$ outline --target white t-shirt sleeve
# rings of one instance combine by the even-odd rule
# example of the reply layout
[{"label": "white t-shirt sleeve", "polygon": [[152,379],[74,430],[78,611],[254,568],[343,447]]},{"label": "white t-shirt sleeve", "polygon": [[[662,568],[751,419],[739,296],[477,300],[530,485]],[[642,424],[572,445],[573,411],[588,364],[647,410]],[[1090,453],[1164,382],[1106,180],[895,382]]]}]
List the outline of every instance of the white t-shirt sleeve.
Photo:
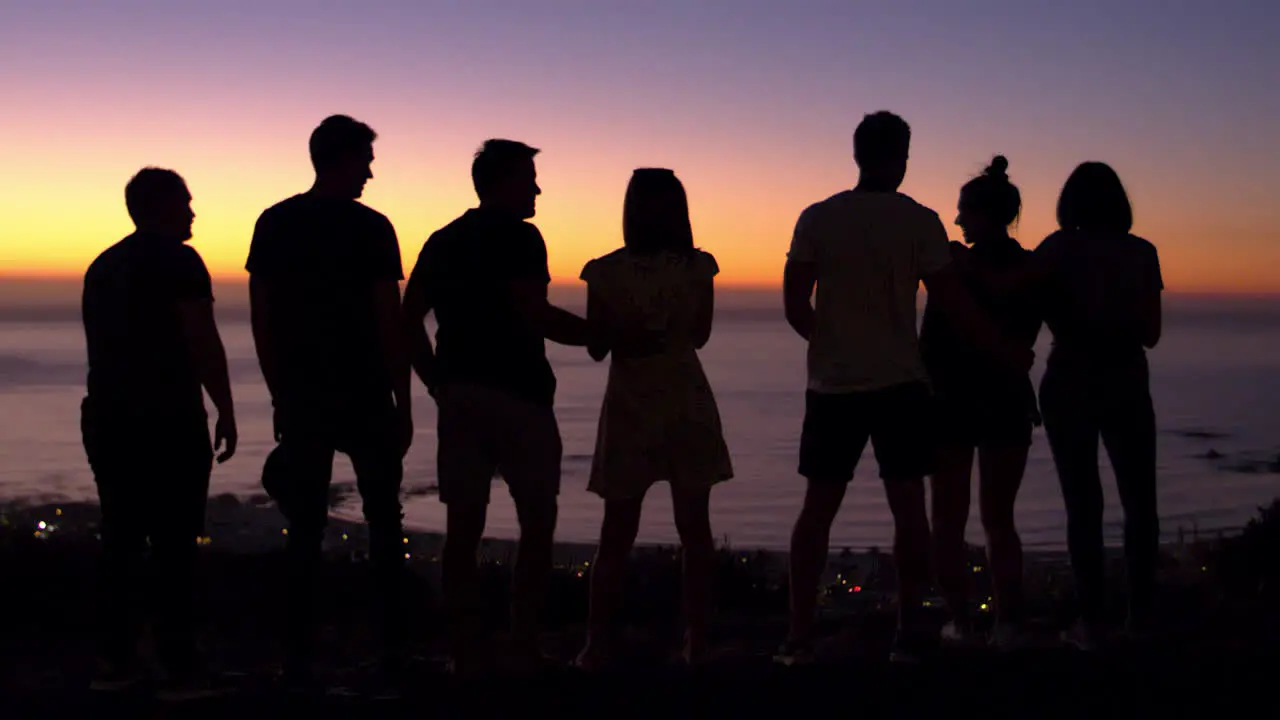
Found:
[{"label": "white t-shirt sleeve", "polygon": [[796,224],[787,257],[789,262],[810,263],[816,262],[816,244],[813,229],[814,223],[812,222],[813,208],[811,207],[801,213]]},{"label": "white t-shirt sleeve", "polygon": [[950,245],[946,230],[940,219],[936,214],[931,212],[917,235],[917,253],[919,274],[922,278],[932,274],[948,266],[952,260]]}]

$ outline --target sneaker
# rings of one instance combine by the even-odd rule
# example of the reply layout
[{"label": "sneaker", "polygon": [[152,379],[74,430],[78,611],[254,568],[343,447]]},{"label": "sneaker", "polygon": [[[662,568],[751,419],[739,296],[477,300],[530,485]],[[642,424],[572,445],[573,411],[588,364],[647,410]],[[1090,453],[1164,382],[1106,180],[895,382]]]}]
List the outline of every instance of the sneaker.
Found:
[{"label": "sneaker", "polygon": [[979,644],[976,635],[968,624],[951,621],[942,626],[939,635],[940,644],[950,647],[973,647]]},{"label": "sneaker", "polygon": [[179,674],[170,675],[163,680],[155,696],[162,702],[184,702],[210,698],[224,694],[225,690],[216,686],[211,675],[203,671],[192,671]]},{"label": "sneaker", "polygon": [[808,665],[814,663],[815,659],[812,645],[807,642],[788,640],[778,650],[773,656],[773,660],[782,665],[789,667],[800,665]]},{"label": "sneaker", "polygon": [[1062,642],[1084,652],[1091,652],[1098,649],[1101,643],[1101,633],[1096,627],[1081,620],[1074,624],[1060,635]]},{"label": "sneaker", "polygon": [[1029,646],[1028,638],[1020,626],[1010,623],[998,622],[995,626],[990,639],[990,645],[997,650],[1004,652],[1020,650]]},{"label": "sneaker", "polygon": [[137,685],[143,678],[137,667],[127,663],[114,663],[103,661],[100,665],[90,683],[91,692],[113,693],[126,691]]}]

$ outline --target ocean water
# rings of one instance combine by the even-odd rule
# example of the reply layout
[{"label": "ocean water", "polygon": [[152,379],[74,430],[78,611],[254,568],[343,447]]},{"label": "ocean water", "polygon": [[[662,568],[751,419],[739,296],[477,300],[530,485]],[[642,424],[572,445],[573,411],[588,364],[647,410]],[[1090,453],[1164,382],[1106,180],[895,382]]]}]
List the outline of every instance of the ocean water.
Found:
[{"label": "ocean water", "polygon": [[[1280,491],[1280,300],[1178,298],[1167,298],[1164,340],[1149,356],[1159,428],[1159,503],[1166,538],[1175,539],[1180,529],[1205,533],[1237,528]],[[782,321],[779,293],[722,292],[714,334],[701,356],[717,396],[737,476],[713,491],[712,522],[716,534],[738,548],[784,549],[802,497],[804,483],[795,473],[805,380],[804,345]],[[84,342],[69,284],[59,291],[0,280],[0,499],[92,499],[95,491],[78,438],[78,410],[84,382]],[[549,353],[560,383],[556,409],[565,442],[559,539],[592,542],[598,534],[602,502],[585,491],[607,366],[590,361],[584,350],[550,345]],[[256,365],[241,287],[219,288],[219,317],[229,357],[241,436],[239,455],[213,472],[212,493],[259,494],[259,471],[272,443],[269,400]],[[1045,437],[1037,429],[1016,515],[1027,546],[1056,550],[1065,544],[1065,516]],[[406,461],[406,517],[409,525],[420,530],[442,530],[445,510],[434,495],[435,406],[415,382],[417,435]],[[891,542],[891,520],[868,448],[832,533],[833,548],[887,547]],[[666,485],[658,485],[646,501],[640,541],[672,544],[676,539]],[[518,533],[513,506],[502,488],[496,486],[489,514],[489,535],[510,538]],[[1108,540],[1119,543],[1122,514],[1103,454]],[[334,470],[336,483],[352,483],[351,467],[341,455]],[[582,302],[579,290],[559,290],[557,298],[571,308]],[[359,518],[358,502],[353,496],[336,511],[340,516]],[[1050,339],[1046,330],[1037,348],[1037,382]],[[975,507],[968,532],[973,542],[982,539]]]}]

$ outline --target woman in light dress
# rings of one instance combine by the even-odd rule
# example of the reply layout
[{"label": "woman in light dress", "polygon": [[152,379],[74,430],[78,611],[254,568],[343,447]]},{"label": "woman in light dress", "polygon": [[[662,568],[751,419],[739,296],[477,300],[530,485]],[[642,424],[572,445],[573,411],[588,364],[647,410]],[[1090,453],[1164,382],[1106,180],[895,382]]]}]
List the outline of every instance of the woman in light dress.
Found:
[{"label": "woman in light dress", "polygon": [[[656,481],[670,482],[677,531],[682,545],[683,589],[686,629],[682,660],[693,664],[706,658],[715,547],[709,521],[709,499],[712,486],[732,477],[733,472],[715,399],[697,353],[710,338],[714,304],[714,278],[719,269],[713,256],[694,247],[684,186],[670,169],[635,170],[627,190],[624,209],[624,247],[586,264],[580,276],[588,285],[588,320],[608,326],[654,332],[664,337],[663,351],[640,358],[613,351],[588,489],[606,501],[601,536],[591,578],[588,638],[576,664],[586,670],[598,669],[608,662],[614,649],[613,623],[628,559],[637,535],[644,495]],[[602,362],[612,348],[595,345],[587,348],[594,359]]]}]

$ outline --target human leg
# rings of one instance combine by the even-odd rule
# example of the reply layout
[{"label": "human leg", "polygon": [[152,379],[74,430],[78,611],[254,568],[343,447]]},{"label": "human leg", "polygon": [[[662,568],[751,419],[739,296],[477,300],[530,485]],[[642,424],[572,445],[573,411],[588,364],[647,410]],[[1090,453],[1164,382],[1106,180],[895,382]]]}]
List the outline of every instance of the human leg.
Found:
[{"label": "human leg", "polygon": [[316,582],[322,560],[323,533],[327,524],[334,449],[332,440],[320,435],[294,431],[284,434],[278,449],[282,482],[288,485],[287,535],[285,540],[286,570],[286,598],[283,623],[284,627],[285,673],[290,682],[305,683],[312,671],[316,627],[315,606]]},{"label": "human leg", "polygon": [[682,547],[682,589],[686,628],[683,657],[692,664],[706,656],[713,608],[714,560],[715,551],[709,516],[710,487],[684,490],[672,486],[672,495],[675,520]]},{"label": "human leg", "polygon": [[992,578],[998,623],[1017,627],[1023,620],[1023,557],[1021,541],[1015,526],[1014,508],[1026,466],[1029,444],[1018,443],[1005,445],[985,445],[979,449],[980,488],[980,512],[987,543],[988,560]]},{"label": "human leg", "polygon": [[967,443],[951,442],[939,447],[936,470],[932,478],[932,534],[936,580],[952,615],[953,628],[961,633],[970,625],[969,599],[969,574],[967,564],[965,533],[970,506],[971,471],[974,453],[973,447]]},{"label": "human leg", "polygon": [[617,607],[622,595],[626,567],[638,530],[643,500],[639,498],[606,501],[600,539],[590,576],[590,594],[587,642],[577,661],[580,665],[592,669],[607,660],[614,644],[614,623]]},{"label": "human leg", "polygon": [[1150,395],[1144,386],[1119,388],[1112,397],[1113,406],[1102,420],[1101,436],[1112,464],[1125,517],[1125,552],[1129,589],[1129,620],[1132,625],[1142,626],[1149,621],[1155,594],[1155,578],[1159,547],[1160,530],[1157,502],[1155,417]]}]

